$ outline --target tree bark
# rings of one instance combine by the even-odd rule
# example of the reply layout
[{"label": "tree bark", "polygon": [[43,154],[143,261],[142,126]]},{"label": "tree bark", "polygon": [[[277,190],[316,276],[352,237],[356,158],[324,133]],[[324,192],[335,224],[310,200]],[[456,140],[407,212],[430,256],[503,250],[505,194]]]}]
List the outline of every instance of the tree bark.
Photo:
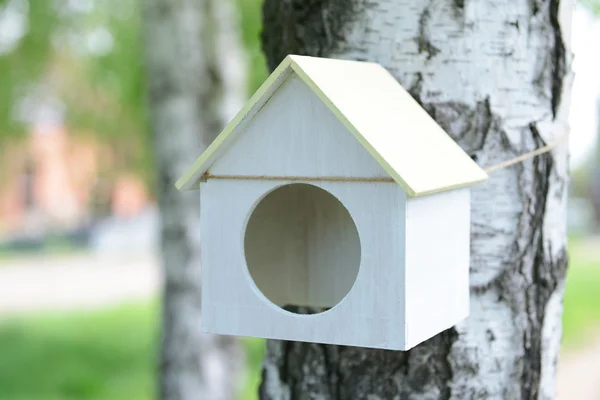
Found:
[{"label": "tree bark", "polygon": [[157,188],[161,219],[162,259],[165,277],[160,365],[160,398],[167,400],[207,399],[216,400],[233,399],[237,388],[237,372],[241,367],[241,352],[237,341],[229,337],[204,335],[200,328],[199,195],[194,192],[183,193],[175,190],[174,183],[212,141],[235,111],[240,108],[245,97],[244,63],[229,2],[217,0],[144,0],[145,44],[153,144],[158,178]]},{"label": "tree bark", "polygon": [[[269,340],[260,394],[263,400],[315,399],[374,400],[405,399],[545,399],[554,398],[554,378],[561,337],[562,299],[567,261],[566,248],[567,142],[552,152],[493,173],[489,181],[472,189],[471,314],[467,320],[407,352],[398,352]],[[539,147],[565,133],[571,85],[569,39],[572,1],[548,0],[265,0],[263,44],[271,70],[289,53],[379,62],[387,68],[444,129],[482,166],[498,163]]]}]

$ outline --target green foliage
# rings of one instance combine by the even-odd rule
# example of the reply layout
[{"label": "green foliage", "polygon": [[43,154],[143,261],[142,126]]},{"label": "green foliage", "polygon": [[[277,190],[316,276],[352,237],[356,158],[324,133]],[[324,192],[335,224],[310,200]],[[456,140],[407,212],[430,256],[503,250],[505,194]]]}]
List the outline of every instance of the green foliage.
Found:
[{"label": "green foliage", "polygon": [[105,53],[81,57],[78,61],[80,70],[79,78],[62,92],[62,98],[67,102],[67,119],[71,127],[84,132],[92,132],[112,147],[117,156],[117,169],[133,170],[142,175],[150,182],[153,174],[153,162],[147,123],[147,112],[145,90],[145,72],[143,68],[143,48],[140,0],[105,0],[99,4],[92,13],[76,16],[65,24],[76,34],[84,34],[85,32],[108,33],[112,39],[111,50]]},{"label": "green foliage", "polygon": [[25,4],[19,8],[25,18],[27,28],[23,37],[15,43],[15,47],[0,57],[0,141],[6,136],[26,132],[35,112],[35,108],[25,109],[25,119],[15,120],[16,105],[34,88],[43,87],[43,95],[60,99],[66,111],[65,122],[71,134],[92,134],[114,149],[117,156],[115,164],[110,166],[115,170],[133,170],[146,175],[152,175],[152,162],[148,144],[144,87],[140,0],[107,0],[90,2],[91,7],[74,6],[75,2],[64,0],[2,0],[4,5]]},{"label": "green foliage", "polygon": [[[20,13],[26,14],[28,28],[23,37],[19,40],[15,48],[0,55],[0,139],[4,136],[22,131],[23,127],[13,118],[13,105],[16,99],[23,95],[32,82],[38,81],[44,72],[51,53],[51,44],[49,39],[58,23],[57,17],[51,1],[43,0],[31,0],[27,8],[27,3],[19,2],[26,5],[18,8]],[[7,12],[9,6],[13,6],[18,2],[6,0],[0,0],[0,14]]]},{"label": "green foliage", "polygon": [[587,7],[593,12],[596,14],[600,14],[600,1],[598,0],[579,0],[579,3]]},{"label": "green foliage", "polygon": [[[153,164],[147,121],[141,11],[141,0],[112,0],[94,1],[92,8],[73,7],[74,2],[66,0],[0,0],[0,6],[18,2],[30,5],[24,9],[28,28],[25,34],[12,50],[0,57],[0,140],[8,134],[23,133],[28,129],[27,122],[14,120],[14,107],[27,91],[41,83],[65,104],[67,126],[72,134],[90,133],[100,138],[113,149],[117,156],[116,163],[110,167],[116,170],[132,170],[146,176],[148,182],[152,182]],[[248,55],[249,67],[249,91],[254,92],[266,77],[265,62],[260,48],[261,0],[236,0],[239,11],[242,39]],[[94,38],[108,40],[110,46],[103,51],[93,48]]]},{"label": "green foliage", "polygon": [[261,46],[260,35],[262,27],[261,10],[262,0],[237,0],[238,10],[241,20],[241,32],[243,44],[246,50],[249,64],[248,79],[248,88],[250,94],[254,93],[267,77],[266,63]]}]

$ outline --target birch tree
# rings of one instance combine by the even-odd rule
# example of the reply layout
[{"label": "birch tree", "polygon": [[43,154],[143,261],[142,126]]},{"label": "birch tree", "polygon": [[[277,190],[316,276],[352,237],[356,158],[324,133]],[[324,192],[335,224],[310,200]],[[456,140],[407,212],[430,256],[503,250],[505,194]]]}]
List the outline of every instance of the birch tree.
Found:
[{"label": "birch tree", "polygon": [[[563,142],[554,151],[493,173],[489,181],[472,189],[471,314],[467,320],[407,352],[399,352],[269,340],[260,394],[263,400],[313,399],[368,400],[414,399],[550,399],[554,397],[554,378],[561,337],[562,298],[567,264],[566,246],[567,148]],[[560,137],[566,132],[571,80],[569,41],[571,0],[331,0],[313,1],[291,0],[264,0],[263,46],[271,70],[289,53],[377,62],[385,66],[442,127],[483,167],[498,163],[535,149]]]},{"label": "birch tree", "polygon": [[174,182],[217,135],[223,126],[240,107],[245,95],[243,65],[230,3],[219,0],[145,0],[144,5],[146,56],[153,141],[158,176],[157,187],[162,224],[162,260],[165,278],[161,352],[160,356],[161,398],[167,400],[209,399],[220,400],[233,398],[237,387],[235,371],[240,368],[240,348],[232,338],[206,335],[201,332],[200,321],[199,207],[197,193],[182,193],[175,190]]}]

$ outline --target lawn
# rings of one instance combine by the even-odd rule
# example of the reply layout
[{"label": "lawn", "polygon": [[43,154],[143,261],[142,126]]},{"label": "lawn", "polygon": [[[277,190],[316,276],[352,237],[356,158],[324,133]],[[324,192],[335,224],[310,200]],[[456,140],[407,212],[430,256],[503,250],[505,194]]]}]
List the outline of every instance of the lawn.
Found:
[{"label": "lawn", "polygon": [[[158,303],[132,305],[104,311],[71,313],[64,315],[29,316],[0,323],[0,400],[145,400],[154,399],[156,394],[154,379],[156,360],[155,351],[158,341]],[[570,244],[571,267],[569,271],[565,297],[564,328],[564,344],[569,347],[580,345],[589,331],[595,327],[600,329],[600,259],[584,255],[590,253],[576,241]],[[260,376],[260,365],[264,350],[264,341],[246,338],[243,342],[247,352],[247,371],[240,400],[254,400]]]},{"label": "lawn", "polygon": [[137,306],[129,306],[100,312],[50,316],[33,316],[22,319],[5,321],[0,326],[0,400],[73,400],[78,399],[117,400],[149,400],[155,398],[154,381],[155,349],[157,342],[157,306],[153,303]]},{"label": "lawn", "polygon": [[[0,400],[150,400],[156,398],[155,375],[159,314],[157,302],[130,305],[104,311],[32,316],[0,322]],[[253,400],[259,383],[260,365],[264,352],[264,342],[256,339],[247,339],[243,342],[247,352],[248,367],[240,400]]]},{"label": "lawn", "polygon": [[592,332],[597,334],[600,330],[600,238],[593,241],[586,241],[579,239],[570,239],[569,244],[569,268],[567,274],[567,280],[564,299],[563,328],[563,345],[568,348],[577,347],[583,345]]}]

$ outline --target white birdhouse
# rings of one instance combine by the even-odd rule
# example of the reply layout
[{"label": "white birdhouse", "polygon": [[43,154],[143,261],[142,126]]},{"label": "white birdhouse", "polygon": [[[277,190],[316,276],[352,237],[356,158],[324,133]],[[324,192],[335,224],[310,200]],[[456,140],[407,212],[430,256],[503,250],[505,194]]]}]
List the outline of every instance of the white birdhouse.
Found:
[{"label": "white birdhouse", "polygon": [[[487,175],[428,115],[383,67],[377,64],[289,55],[176,185],[180,190],[200,189],[203,331],[211,333],[400,350],[406,350],[463,320],[469,313],[470,186],[487,179]],[[294,313],[297,307],[308,308],[316,313],[308,315]]]}]

